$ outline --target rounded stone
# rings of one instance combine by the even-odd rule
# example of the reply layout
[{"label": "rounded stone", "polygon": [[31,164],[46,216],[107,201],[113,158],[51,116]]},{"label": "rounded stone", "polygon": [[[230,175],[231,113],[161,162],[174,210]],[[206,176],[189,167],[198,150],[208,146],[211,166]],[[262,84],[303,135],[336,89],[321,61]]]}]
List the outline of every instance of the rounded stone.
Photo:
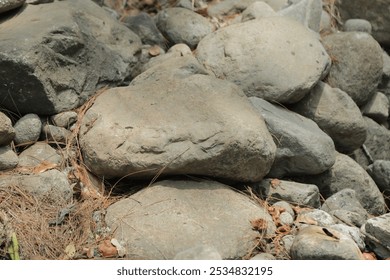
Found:
[{"label": "rounded stone", "polygon": [[38,115],[34,114],[27,114],[17,121],[14,127],[15,131],[15,138],[14,140],[16,144],[29,144],[33,143],[37,141],[40,135],[42,126],[42,123]]}]

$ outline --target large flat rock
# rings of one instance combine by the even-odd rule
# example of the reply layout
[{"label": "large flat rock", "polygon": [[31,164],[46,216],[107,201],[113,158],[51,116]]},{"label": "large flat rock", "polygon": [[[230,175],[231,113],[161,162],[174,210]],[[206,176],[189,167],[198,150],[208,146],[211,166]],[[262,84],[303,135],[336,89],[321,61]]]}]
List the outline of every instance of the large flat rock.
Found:
[{"label": "large flat rock", "polygon": [[132,72],[138,62],[137,53],[141,48],[141,41],[137,35],[113,19],[100,7],[90,1],[67,0],[40,5],[27,5],[15,15],[1,23],[0,34],[0,105],[20,114],[35,113],[42,115],[48,115],[71,109],[80,105],[99,88],[106,86],[116,86],[132,78]]},{"label": "large flat rock", "polygon": [[209,76],[196,74],[185,77],[153,80],[151,77],[147,83],[143,81],[131,86],[111,89],[100,95],[84,117],[80,134],[80,141],[86,165],[96,174],[107,177],[120,177],[133,174],[134,177],[149,178],[154,176],[160,171],[164,174],[187,174],[204,175],[241,181],[260,181],[268,172],[274,159],[276,147],[262,117],[254,109],[240,89],[232,83]]},{"label": "large flat rock", "polygon": [[218,252],[223,259],[236,259],[244,256],[255,246],[255,239],[260,237],[260,233],[252,229],[251,220],[263,219],[267,224],[267,230],[262,234],[273,234],[275,229],[272,219],[266,210],[253,202],[250,198],[239,193],[227,186],[213,181],[178,181],[162,181],[112,205],[107,209],[106,220],[107,224],[114,232],[114,236],[127,247],[128,259],[172,259],[179,253],[188,249],[202,245],[212,247]]}]

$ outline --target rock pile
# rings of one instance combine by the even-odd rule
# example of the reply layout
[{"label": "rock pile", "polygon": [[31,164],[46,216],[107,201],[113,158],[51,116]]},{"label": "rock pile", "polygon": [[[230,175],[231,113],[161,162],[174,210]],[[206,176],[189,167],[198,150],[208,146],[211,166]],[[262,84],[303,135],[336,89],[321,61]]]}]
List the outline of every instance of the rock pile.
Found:
[{"label": "rock pile", "polygon": [[[390,187],[390,133],[389,128],[390,58],[380,45],[390,42],[390,35],[382,31],[390,21],[384,14],[381,22],[352,20],[337,32],[333,1],[310,0],[224,1],[212,5],[206,1],[177,1],[173,8],[170,1],[158,1],[163,9],[155,13],[124,14],[119,21],[113,11],[99,1],[7,1],[0,3],[0,168],[0,189],[16,185],[40,198],[72,200],[75,185],[84,186],[75,157],[85,165],[84,172],[92,178],[123,180],[130,193],[135,185],[146,187],[106,208],[105,222],[126,252],[124,256],[131,259],[326,259],[363,259],[363,252],[374,252],[379,259],[390,258],[390,218],[388,210]],[[355,14],[353,6],[341,5],[342,14]],[[371,10],[381,12],[380,0]]]}]

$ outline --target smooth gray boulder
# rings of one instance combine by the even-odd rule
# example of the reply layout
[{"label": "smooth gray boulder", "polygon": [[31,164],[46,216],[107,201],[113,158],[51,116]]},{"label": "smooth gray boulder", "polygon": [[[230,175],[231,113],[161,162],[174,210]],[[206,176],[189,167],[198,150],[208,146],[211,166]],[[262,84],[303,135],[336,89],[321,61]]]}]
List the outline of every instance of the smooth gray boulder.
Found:
[{"label": "smooth gray boulder", "polygon": [[310,93],[292,107],[292,110],[316,122],[318,126],[332,138],[337,149],[338,150],[344,152],[351,152],[359,148],[364,142],[366,138],[366,126],[361,112],[359,108],[348,94],[337,88],[331,88],[327,83],[319,82],[311,91]]},{"label": "smooth gray boulder", "polygon": [[208,35],[200,41],[196,51],[196,57],[206,69],[213,72],[216,77],[234,82],[244,91],[247,96],[254,96],[283,103],[293,103],[302,99],[318,81],[325,76],[330,66],[330,58],[315,34],[296,21],[283,17],[268,17],[236,24],[220,29]]},{"label": "smooth gray boulder", "polygon": [[277,105],[274,105],[260,98],[255,97],[251,97],[250,100],[256,109],[264,118],[277,146],[276,157],[268,176],[278,178],[286,176],[309,174],[318,174],[327,170],[334,164],[336,153],[333,141],[327,134],[320,129],[316,123],[311,120]]},{"label": "smooth gray boulder", "polygon": [[180,252],[175,255],[174,260],[222,260],[222,258],[218,251],[213,247],[209,246],[202,245],[198,245],[198,246],[193,247]]},{"label": "smooth gray boulder", "polygon": [[349,226],[345,224],[337,224],[329,226],[329,228],[333,229],[347,236],[348,236],[354,241],[361,251],[364,251],[365,249],[364,235],[363,234],[358,227],[353,226]]},{"label": "smooth gray boulder", "polygon": [[187,44],[193,50],[198,44],[200,40],[213,31],[213,25],[204,17],[190,10],[183,8],[175,8],[171,8],[165,9],[159,12],[157,16],[156,23],[158,28],[167,39],[174,44],[183,43]]},{"label": "smooth gray boulder", "polygon": [[19,161],[18,165],[25,167],[32,167],[37,166],[41,164],[51,165],[55,165],[60,166],[63,160],[62,156],[52,147],[46,143],[42,142],[38,142],[21,152],[19,156]]},{"label": "smooth gray boulder", "polygon": [[362,226],[368,218],[368,214],[357,198],[356,193],[353,189],[346,188],[339,191],[328,198],[324,202],[321,209],[332,215],[337,221],[343,222],[350,225],[354,225],[358,227]]},{"label": "smooth gray boulder", "polygon": [[337,152],[335,164],[327,171],[321,174],[314,176],[306,176],[303,182],[315,184],[319,189],[321,194],[326,198],[344,189],[348,188],[354,190],[358,199],[362,205],[370,214],[379,215],[385,213],[386,209],[383,195],[373,180],[361,166],[348,156]]},{"label": "smooth gray boulder", "polygon": [[0,149],[0,171],[4,170],[8,170],[13,168],[17,166],[19,160],[17,155],[12,149],[10,146],[1,146]]},{"label": "smooth gray boulder", "polygon": [[294,260],[364,260],[364,258],[358,247],[350,237],[330,228],[322,227],[311,225],[300,230],[296,236],[291,247],[290,252],[291,258]]},{"label": "smooth gray boulder", "polygon": [[41,130],[42,128],[42,124],[41,120],[38,115],[34,114],[26,114],[16,122],[14,126],[15,132],[15,136],[14,140],[16,144],[31,144],[37,141],[40,135]]},{"label": "smooth gray boulder", "polygon": [[346,21],[345,20],[353,18],[365,19],[371,23],[372,27],[372,32],[375,39],[384,45],[390,45],[390,13],[388,12],[389,4],[388,0],[372,0],[368,1],[364,0],[345,0],[343,1],[337,1],[337,6],[340,12],[342,20]]},{"label": "smooth gray boulder", "polygon": [[50,115],[75,108],[85,102],[88,97],[94,94],[96,90],[105,86],[113,86],[120,85],[132,78],[132,72],[138,62],[137,55],[141,48],[141,41],[138,36],[123,25],[108,16],[103,9],[91,1],[66,0],[42,5],[27,5],[23,12],[3,22],[0,32],[0,91],[0,106],[21,114],[34,113],[41,115]]},{"label": "smooth gray boulder", "polygon": [[327,78],[327,83],[332,87],[339,88],[349,94],[358,106],[365,104],[376,91],[382,76],[383,68],[383,60],[382,49],[378,42],[369,34],[364,32],[339,32],[324,37],[322,41],[328,53],[333,61],[329,74]]},{"label": "smooth gray boulder", "polygon": [[71,135],[71,131],[70,131],[63,127],[59,127],[54,125],[44,124],[42,127],[41,135],[41,139],[43,139],[53,143],[63,145],[67,144],[68,140],[69,139]]},{"label": "smooth gray boulder", "polygon": [[380,92],[376,92],[366,104],[362,107],[362,114],[374,120],[379,123],[385,123],[387,120],[389,116],[389,100],[386,96],[386,95]]},{"label": "smooth gray boulder", "polygon": [[344,23],[343,30],[347,32],[355,31],[360,32],[365,32],[371,34],[372,32],[372,26],[370,22],[366,20],[362,19],[349,19]]},{"label": "smooth gray boulder", "polygon": [[262,1],[256,1],[247,7],[243,12],[241,21],[244,22],[249,20],[258,19],[265,17],[276,16],[276,12],[266,3]]},{"label": "smooth gray boulder", "polygon": [[368,174],[370,175],[386,198],[390,199],[390,161],[388,160],[375,160],[373,164],[369,165],[367,169]]},{"label": "smooth gray boulder", "polygon": [[27,1],[25,0],[3,0],[1,1],[0,2],[0,13],[3,13],[20,7]]},{"label": "smooth gray boulder", "polygon": [[367,131],[367,136],[366,140],[364,144],[366,148],[373,160],[390,160],[390,131],[385,127],[379,124],[370,118],[364,117],[366,123]]},{"label": "smooth gray boulder", "polygon": [[[250,221],[261,219],[267,222],[267,230],[262,234],[273,234],[276,229],[271,217],[265,209],[253,202],[250,198],[239,193],[227,186],[213,181],[190,181],[178,180],[176,181],[161,181],[136,193],[128,198],[118,201],[107,208],[107,213],[105,217],[107,225],[114,231],[114,237],[126,245],[129,259],[172,259],[179,253],[189,248],[201,245],[215,248],[223,259],[235,259],[243,257],[253,248],[256,238],[260,238],[260,233],[252,229]],[[222,230],[226,225],[230,225],[228,230]]]},{"label": "smooth gray boulder", "polygon": [[79,137],[85,163],[94,173],[106,177],[119,177],[131,175],[135,177],[146,178],[154,177],[159,171],[163,174],[184,174],[203,175],[240,181],[260,181],[269,171],[275,156],[276,147],[262,117],[254,109],[240,89],[232,83],[220,80],[210,76],[197,74],[191,76],[192,66],[188,69],[162,68],[163,72],[150,70],[144,77],[134,80],[135,85],[107,90],[99,96],[84,117]]},{"label": "smooth gray boulder", "polygon": [[297,183],[296,182],[280,180],[276,179],[265,179],[259,183],[258,183],[253,186],[255,193],[259,195],[262,199],[267,200],[270,204],[280,201],[286,201],[292,204],[301,206],[306,207],[312,207],[316,208],[320,207],[320,197],[318,187],[314,185]]},{"label": "smooth gray boulder", "polygon": [[12,174],[0,175],[0,188],[7,188],[11,186],[17,186],[23,190],[30,192],[38,198],[47,201],[57,202],[60,201],[70,201],[73,195],[73,191],[68,181],[67,174],[55,169],[51,169],[41,173],[35,174]]},{"label": "smooth gray boulder", "polygon": [[371,218],[367,222],[362,228],[363,233],[366,237],[365,240],[368,247],[372,249],[380,258],[385,259],[390,258],[390,213],[387,213],[378,217]]},{"label": "smooth gray boulder", "polygon": [[316,32],[320,32],[320,26],[322,11],[322,0],[301,0],[277,12],[278,15],[287,17],[295,20],[301,23],[308,28]]},{"label": "smooth gray boulder", "polygon": [[7,117],[4,113],[0,112],[0,146],[3,146],[9,144],[14,139],[15,135],[15,129],[13,128],[11,120]]}]

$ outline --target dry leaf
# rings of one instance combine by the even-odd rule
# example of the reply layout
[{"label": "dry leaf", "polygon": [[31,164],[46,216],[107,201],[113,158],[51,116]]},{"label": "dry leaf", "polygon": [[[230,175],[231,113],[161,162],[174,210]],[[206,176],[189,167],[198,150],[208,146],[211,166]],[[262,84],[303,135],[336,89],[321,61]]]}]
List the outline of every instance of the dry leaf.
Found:
[{"label": "dry leaf", "polygon": [[32,169],[33,173],[37,174],[45,172],[45,171],[53,169],[57,167],[58,165],[55,163],[44,161],[42,163]]},{"label": "dry leaf", "polygon": [[258,231],[261,232],[266,231],[267,229],[267,221],[261,218],[260,219],[252,220],[250,222],[253,229]]},{"label": "dry leaf", "polygon": [[281,182],[279,179],[273,179],[270,181],[271,187],[275,188],[280,186]]},{"label": "dry leaf", "polygon": [[94,248],[90,247],[92,248],[83,248],[83,253],[90,259],[94,257]]},{"label": "dry leaf", "polygon": [[365,252],[363,253],[362,253],[365,260],[377,260],[377,259],[374,253],[370,252]]},{"label": "dry leaf", "polygon": [[160,55],[161,51],[159,46],[157,45],[153,45],[155,46],[150,47],[148,51],[150,56],[154,57]]},{"label": "dry leaf", "polygon": [[112,257],[116,256],[118,252],[115,246],[112,245],[110,240],[106,239],[107,240],[102,241],[99,245],[98,249],[100,253],[101,253],[103,257]]}]

